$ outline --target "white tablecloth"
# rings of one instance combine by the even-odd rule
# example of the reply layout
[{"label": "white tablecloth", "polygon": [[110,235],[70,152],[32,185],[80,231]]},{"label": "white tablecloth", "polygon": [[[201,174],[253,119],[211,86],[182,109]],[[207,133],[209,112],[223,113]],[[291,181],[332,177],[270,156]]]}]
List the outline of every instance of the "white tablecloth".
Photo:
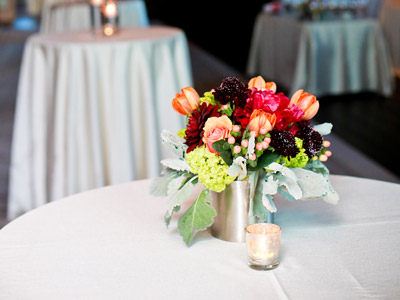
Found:
[{"label": "white tablecloth", "polygon": [[180,29],[165,27],[150,27],[146,28],[123,30],[116,37],[92,39],[88,32],[47,35],[36,35],[30,38],[26,44],[20,76],[11,158],[8,216],[10,220],[19,214],[51,201],[75,193],[102,186],[160,175],[160,159],[171,156],[160,143],[160,132],[164,129],[176,132],[184,126],[184,118],[172,110],[171,100],[182,87],[192,85],[192,77],[186,37]]},{"label": "white tablecloth", "polygon": [[311,202],[278,200],[276,222],[282,226],[281,265],[273,271],[255,271],[247,266],[245,244],[225,242],[214,238],[206,231],[196,236],[191,246],[187,248],[176,230],[177,218],[173,218],[170,228],[166,229],[163,220],[167,199],[151,197],[148,193],[150,180],[134,182],[100,189],[76,195],[50,204],[26,214],[0,230],[0,298],[9,300],[24,299],[36,300],[51,299],[96,299],[241,299],[322,299],[326,300],[349,299],[400,299],[400,293],[400,205],[400,185],[351,177],[332,176],[332,182],[342,199],[336,207],[319,200]]},{"label": "white tablecloth", "polygon": [[292,18],[275,16],[262,13],[257,18],[254,29],[247,69],[249,75],[261,74],[265,78],[276,82],[293,93],[298,89],[302,89],[317,96],[358,92],[363,91],[373,91],[388,96],[392,94],[394,83],[390,55],[378,21],[374,20],[352,20],[309,22],[302,22]]},{"label": "white tablecloth", "polygon": [[[41,24],[40,31],[44,33],[61,32],[83,30],[89,30],[91,26],[90,21],[90,15],[89,2],[86,4],[81,4],[70,6],[53,6],[66,1],[52,0],[46,0],[44,4],[41,16]],[[142,0],[133,0],[129,1],[116,2],[119,15],[119,27],[144,27],[149,26],[149,19],[147,13],[145,2]]]}]

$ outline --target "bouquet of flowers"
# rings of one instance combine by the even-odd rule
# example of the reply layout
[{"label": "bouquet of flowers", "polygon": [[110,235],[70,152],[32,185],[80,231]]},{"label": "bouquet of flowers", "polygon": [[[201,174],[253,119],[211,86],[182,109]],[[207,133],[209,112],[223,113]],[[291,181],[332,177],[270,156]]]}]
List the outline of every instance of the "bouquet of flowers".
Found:
[{"label": "bouquet of flowers", "polygon": [[316,114],[319,108],[319,102],[316,97],[299,89],[290,99],[282,93],[276,93],[276,83],[266,81],[260,76],[251,79],[246,85],[234,77],[225,78],[219,87],[204,93],[203,98],[191,87],[184,88],[171,102],[175,111],[186,116],[187,126],[176,134],[166,131],[161,132],[162,143],[177,153],[177,158],[170,158],[160,161],[164,167],[162,175],[151,183],[151,194],[169,198],[165,221],[168,227],[173,214],[179,211],[182,204],[190,196],[195,185],[200,183],[204,188],[179,220],[177,228],[188,246],[196,233],[212,225],[217,212],[211,205],[212,200],[208,191],[220,192],[235,180],[247,180],[253,192],[252,214],[262,220],[268,211],[273,212],[277,211],[273,198],[274,194],[281,193],[288,201],[299,200],[322,199],[329,203],[336,204],[339,198],[329,182],[329,171],[323,163],[331,154],[328,141],[324,141],[323,136],[330,133],[333,124],[325,123],[311,127],[311,120]]}]

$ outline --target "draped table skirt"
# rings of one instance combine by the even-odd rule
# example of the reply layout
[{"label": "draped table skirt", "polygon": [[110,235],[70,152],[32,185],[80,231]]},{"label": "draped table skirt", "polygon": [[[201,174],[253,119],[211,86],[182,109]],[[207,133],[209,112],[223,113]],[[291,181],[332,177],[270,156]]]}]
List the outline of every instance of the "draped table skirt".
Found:
[{"label": "draped table skirt", "polygon": [[377,20],[368,19],[310,22],[299,21],[293,18],[269,15],[265,13],[260,13],[256,20],[246,72],[250,75],[262,74],[266,79],[276,81],[293,94],[296,90],[301,89],[318,96],[352,93],[367,91],[379,93],[389,97],[392,93],[394,88],[394,75],[391,69],[391,57],[381,28]]},{"label": "draped table skirt", "polygon": [[184,118],[173,111],[171,101],[180,88],[193,84],[186,37],[180,29],[165,27],[148,27],[150,28],[122,30],[119,35],[109,38],[94,38],[87,32],[51,35],[36,35],[28,40],[24,53],[18,92],[11,158],[8,213],[9,219],[55,199],[97,187],[143,178],[159,176],[161,168],[159,161],[172,155],[160,144],[160,132],[165,129],[175,132],[184,127]]}]

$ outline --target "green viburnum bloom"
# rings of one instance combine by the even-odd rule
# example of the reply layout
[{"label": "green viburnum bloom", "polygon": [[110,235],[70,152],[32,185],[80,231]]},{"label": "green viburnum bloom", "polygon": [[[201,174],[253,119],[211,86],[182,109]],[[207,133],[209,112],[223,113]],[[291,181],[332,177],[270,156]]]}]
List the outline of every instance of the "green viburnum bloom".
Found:
[{"label": "green viburnum bloom", "polygon": [[201,106],[203,102],[206,102],[210,104],[215,105],[217,104],[212,93],[210,92],[205,92],[203,97],[200,97],[199,100],[200,101],[199,106]]},{"label": "green viburnum bloom", "polygon": [[179,130],[177,133],[178,136],[182,138],[185,138],[186,136],[186,128],[182,128],[184,129]]},{"label": "green viburnum bloom", "polygon": [[224,190],[226,186],[230,184],[234,181],[236,177],[231,176],[227,175],[229,167],[224,161],[221,157],[214,153],[211,153],[204,145],[196,148],[192,151],[186,154],[186,160],[191,168],[191,173],[198,174],[200,183],[205,187],[211,190],[216,192],[220,192]]},{"label": "green viburnum bloom", "polygon": [[300,151],[299,152],[294,158],[288,157],[281,157],[280,162],[280,163],[284,163],[285,167],[296,168],[301,168],[305,167],[309,159],[303,147],[303,141],[299,138],[295,137],[295,141],[296,145]]}]

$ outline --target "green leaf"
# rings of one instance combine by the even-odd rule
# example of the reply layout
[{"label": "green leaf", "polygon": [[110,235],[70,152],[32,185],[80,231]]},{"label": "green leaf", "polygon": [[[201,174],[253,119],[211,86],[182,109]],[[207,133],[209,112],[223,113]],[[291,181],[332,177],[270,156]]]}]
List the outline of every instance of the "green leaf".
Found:
[{"label": "green leaf", "polygon": [[177,154],[179,158],[184,158],[188,146],[184,144],[185,140],[182,138],[166,130],[163,130],[161,134],[161,140],[164,145]]},{"label": "green leaf", "polygon": [[184,160],[175,158],[169,158],[161,160],[161,164],[166,167],[172,169],[179,171],[183,171],[190,172],[190,166]]},{"label": "green leaf", "polygon": [[253,200],[253,212],[254,216],[262,220],[265,220],[268,213],[268,211],[265,206],[264,207],[262,200],[263,200],[263,196],[262,189],[263,191],[263,186],[261,183],[263,180],[263,178],[261,178],[258,185],[257,186]]},{"label": "green leaf", "polygon": [[322,123],[324,124],[320,124],[313,127],[313,129],[320,133],[320,135],[326,135],[330,134],[333,126],[331,123]]},{"label": "green leaf", "polygon": [[257,161],[257,165],[254,167],[249,167],[249,170],[254,171],[262,169],[266,167],[271,163],[277,160],[280,156],[278,153],[274,152],[265,151],[258,159]]},{"label": "green leaf", "polygon": [[230,145],[224,140],[220,140],[218,141],[213,143],[212,146],[219,154],[220,152],[220,157],[224,160],[227,165],[229,166],[232,164],[233,160],[232,153],[230,147],[230,146],[226,149],[224,148],[226,148],[225,144]]},{"label": "green leaf", "polygon": [[150,191],[151,195],[160,197],[164,197],[168,196],[168,187],[171,181],[179,176],[177,173],[170,173],[153,180],[150,186]]},{"label": "green leaf", "polygon": [[300,168],[295,168],[291,170],[295,173],[297,178],[297,182],[301,189],[303,194],[301,200],[310,200],[320,198],[328,192],[329,187],[327,182],[324,176],[318,173],[307,170]]},{"label": "green leaf", "polygon": [[211,205],[212,199],[206,189],[204,189],[186,212],[180,217],[178,224],[178,229],[186,244],[189,245],[196,233],[205,229],[212,225],[213,219],[216,215],[216,211]]},{"label": "green leaf", "polygon": [[174,212],[175,212],[179,211],[180,207],[185,200],[192,194],[193,186],[192,182],[190,181],[189,181],[180,189],[168,200],[167,207],[167,211],[164,218],[165,221],[168,228],[168,226],[171,218]]}]

